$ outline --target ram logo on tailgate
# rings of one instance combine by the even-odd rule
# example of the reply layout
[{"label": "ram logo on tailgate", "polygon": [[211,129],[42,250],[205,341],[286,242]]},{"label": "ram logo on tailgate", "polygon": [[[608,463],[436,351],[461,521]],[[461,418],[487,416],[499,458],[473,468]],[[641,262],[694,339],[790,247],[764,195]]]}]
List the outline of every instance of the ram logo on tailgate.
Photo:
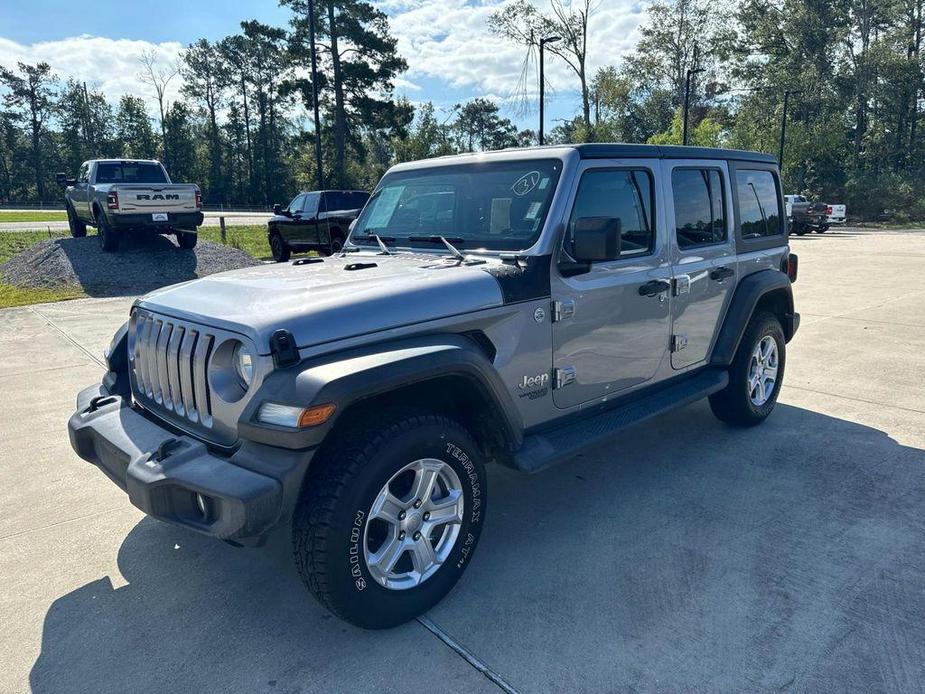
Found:
[{"label": "ram logo on tailgate", "polygon": [[180,198],[179,194],[169,194],[171,193],[163,194],[156,193],[152,195],[146,194],[138,194],[136,197],[137,200],[179,200]]}]

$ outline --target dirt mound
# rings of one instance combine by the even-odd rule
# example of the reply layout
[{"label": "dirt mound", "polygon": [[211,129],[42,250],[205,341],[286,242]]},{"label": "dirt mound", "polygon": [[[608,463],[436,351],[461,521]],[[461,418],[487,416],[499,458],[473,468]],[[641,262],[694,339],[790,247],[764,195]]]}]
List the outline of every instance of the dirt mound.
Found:
[{"label": "dirt mound", "polygon": [[194,250],[180,250],[171,238],[159,236],[122,239],[119,252],[103,254],[95,237],[49,239],[27,249],[0,266],[0,279],[6,283],[25,288],[57,288],[73,287],[81,289],[90,296],[113,296],[142,294],[157,288],[220,272],[260,264],[243,251],[223,245],[201,241]]}]

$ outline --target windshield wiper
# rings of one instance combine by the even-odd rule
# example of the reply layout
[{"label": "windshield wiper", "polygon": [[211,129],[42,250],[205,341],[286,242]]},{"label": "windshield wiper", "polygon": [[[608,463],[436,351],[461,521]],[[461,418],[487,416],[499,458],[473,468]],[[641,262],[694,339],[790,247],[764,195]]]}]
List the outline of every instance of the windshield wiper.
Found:
[{"label": "windshield wiper", "polygon": [[380,249],[381,254],[388,255],[393,255],[393,251],[390,251],[383,239],[379,235],[375,234],[368,235],[373,238],[377,243]]},{"label": "windshield wiper", "polygon": [[410,242],[419,242],[442,243],[449,251],[454,258],[460,261],[466,261],[466,256],[455,247],[452,243],[463,243],[464,239],[457,237],[452,237],[449,239],[443,236],[435,235],[429,236],[408,236]]}]

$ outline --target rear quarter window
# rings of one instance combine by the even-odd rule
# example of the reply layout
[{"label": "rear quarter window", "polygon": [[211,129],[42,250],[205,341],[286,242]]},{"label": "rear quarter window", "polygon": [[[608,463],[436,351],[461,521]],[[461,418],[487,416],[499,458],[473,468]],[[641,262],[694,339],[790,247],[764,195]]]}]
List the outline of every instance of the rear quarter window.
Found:
[{"label": "rear quarter window", "polygon": [[784,234],[783,216],[780,209],[777,184],[772,171],[762,170],[738,169],[736,175],[738,213],[742,239],[751,239]]}]

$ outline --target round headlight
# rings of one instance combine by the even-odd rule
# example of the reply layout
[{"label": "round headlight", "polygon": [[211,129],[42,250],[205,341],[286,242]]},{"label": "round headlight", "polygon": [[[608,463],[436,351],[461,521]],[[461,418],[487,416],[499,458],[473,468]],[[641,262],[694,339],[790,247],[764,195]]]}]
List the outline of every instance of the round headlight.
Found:
[{"label": "round headlight", "polygon": [[250,352],[245,345],[239,343],[235,348],[232,357],[235,371],[244,389],[248,389],[252,381],[253,375],[253,360]]}]

